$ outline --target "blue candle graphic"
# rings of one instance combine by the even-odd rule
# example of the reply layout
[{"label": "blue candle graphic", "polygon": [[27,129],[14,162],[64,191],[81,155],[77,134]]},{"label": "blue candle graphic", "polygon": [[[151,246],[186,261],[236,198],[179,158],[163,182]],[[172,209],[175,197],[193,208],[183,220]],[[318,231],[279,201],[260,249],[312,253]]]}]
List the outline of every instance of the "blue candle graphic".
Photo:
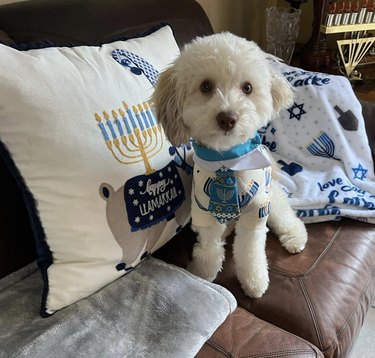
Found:
[{"label": "blue candle graphic", "polygon": [[150,125],[146,116],[144,108],[143,109],[142,105],[138,104],[138,109],[141,114],[143,120],[147,128],[150,128]]},{"label": "blue candle graphic", "polygon": [[142,132],[144,130],[144,126],[140,116],[138,112],[138,110],[136,106],[134,105],[132,106],[133,112],[134,112]]},{"label": "blue candle graphic", "polygon": [[103,117],[104,116],[106,120],[106,124],[109,128],[112,135],[113,139],[117,139],[117,135],[115,131],[111,121],[109,120],[109,116],[107,112],[104,111],[103,113]]},{"label": "blue candle graphic", "polygon": [[129,108],[129,107],[125,101],[122,102],[127,114],[128,114],[128,116],[134,129],[137,128],[137,125],[135,121],[132,113],[130,109]]},{"label": "blue candle graphic", "polygon": [[124,133],[120,120],[119,121],[117,113],[113,110],[112,111],[112,116],[114,117],[115,121],[114,121],[117,127],[121,137],[122,135],[123,137]]},{"label": "blue candle graphic", "polygon": [[106,142],[107,141],[109,140],[109,137],[106,131],[104,124],[103,125],[102,120],[99,114],[95,113],[95,117],[97,121],[102,133]]},{"label": "blue candle graphic", "polygon": [[119,112],[122,117],[124,125],[125,125],[128,135],[129,134],[131,133],[131,129],[127,119],[123,110],[121,109],[119,109]]},{"label": "blue candle graphic", "polygon": [[153,128],[154,124],[155,126],[155,122],[154,120],[149,106],[147,102],[145,102],[143,103],[145,110],[146,108],[146,114],[148,118],[149,122]]}]

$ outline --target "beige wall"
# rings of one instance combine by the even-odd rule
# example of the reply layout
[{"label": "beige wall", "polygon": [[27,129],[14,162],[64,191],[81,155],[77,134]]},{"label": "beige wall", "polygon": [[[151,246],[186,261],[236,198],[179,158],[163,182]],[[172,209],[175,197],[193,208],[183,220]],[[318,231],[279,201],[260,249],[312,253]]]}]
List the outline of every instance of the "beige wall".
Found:
[{"label": "beige wall", "polygon": [[[265,43],[265,9],[270,6],[290,6],[285,0],[197,0],[205,10],[210,20],[215,32],[225,31],[229,31],[257,42],[263,47]],[[312,1],[309,1],[301,6],[302,11],[301,26],[298,42],[306,43],[310,37],[311,33],[312,15]]]}]

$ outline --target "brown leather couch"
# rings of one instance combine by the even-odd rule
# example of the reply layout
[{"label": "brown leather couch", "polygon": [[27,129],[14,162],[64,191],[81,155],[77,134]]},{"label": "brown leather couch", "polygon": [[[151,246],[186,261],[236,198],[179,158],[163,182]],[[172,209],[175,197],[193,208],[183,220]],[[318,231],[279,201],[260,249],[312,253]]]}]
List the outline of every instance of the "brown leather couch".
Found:
[{"label": "brown leather couch", "polygon": [[[310,240],[304,251],[297,255],[289,255],[280,245],[271,233],[267,243],[270,272],[270,287],[262,299],[250,299],[244,295],[235,276],[231,250],[231,240],[228,241],[225,265],[216,282],[230,290],[236,296],[239,306],[218,329],[202,348],[197,357],[219,357],[348,357],[361,328],[366,314],[374,298],[375,288],[374,270],[375,264],[375,227],[365,223],[343,220],[342,221],[307,225]],[[48,41],[62,45],[95,45],[139,34],[162,22],[170,23],[180,46],[196,36],[210,34],[212,29],[207,17],[199,5],[193,0],[34,0],[32,1],[0,6],[0,41],[8,45]],[[35,259],[32,231],[21,193],[4,164],[0,161],[0,278]],[[186,227],[180,234],[154,255],[173,264],[185,267],[190,257],[195,235]],[[375,103],[364,103],[364,110],[367,128],[373,153],[375,149]]]}]

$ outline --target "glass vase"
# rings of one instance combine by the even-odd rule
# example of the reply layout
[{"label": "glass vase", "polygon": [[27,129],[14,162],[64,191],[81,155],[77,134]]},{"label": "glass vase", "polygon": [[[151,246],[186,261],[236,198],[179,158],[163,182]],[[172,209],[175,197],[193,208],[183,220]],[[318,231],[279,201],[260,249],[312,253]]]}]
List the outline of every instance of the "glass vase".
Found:
[{"label": "glass vase", "polygon": [[301,16],[301,9],[278,7],[270,7],[266,9],[266,48],[269,53],[278,57],[288,64],[290,63],[294,51],[296,40],[298,36]]}]

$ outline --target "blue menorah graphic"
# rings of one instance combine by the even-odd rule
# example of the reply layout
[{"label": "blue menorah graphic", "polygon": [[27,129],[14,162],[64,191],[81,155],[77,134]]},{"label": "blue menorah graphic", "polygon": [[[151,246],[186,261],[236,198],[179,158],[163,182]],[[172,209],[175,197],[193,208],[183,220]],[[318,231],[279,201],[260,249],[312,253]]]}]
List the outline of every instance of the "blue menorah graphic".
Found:
[{"label": "blue menorah graphic", "polygon": [[233,190],[221,189],[217,188],[216,193],[218,197],[221,201],[224,204],[231,200],[234,195],[235,191]]},{"label": "blue menorah graphic", "polygon": [[334,157],[335,147],[335,146],[331,138],[324,132],[320,132],[320,135],[316,138],[314,139],[312,143],[306,146],[306,148],[312,155],[321,157],[330,158],[340,161],[340,159]]},{"label": "blue menorah graphic", "polygon": [[155,115],[149,104],[145,101],[143,104],[133,105],[131,109],[126,102],[122,101],[123,108],[119,108],[118,111],[111,110],[112,120],[109,113],[103,110],[103,117],[97,113],[94,114],[102,133],[107,147],[111,152],[117,161],[123,164],[129,164],[143,162],[146,169],[146,174],[150,174],[156,171],[151,166],[149,159],[158,154],[162,149],[164,140],[164,136],[161,125],[157,123]]}]

